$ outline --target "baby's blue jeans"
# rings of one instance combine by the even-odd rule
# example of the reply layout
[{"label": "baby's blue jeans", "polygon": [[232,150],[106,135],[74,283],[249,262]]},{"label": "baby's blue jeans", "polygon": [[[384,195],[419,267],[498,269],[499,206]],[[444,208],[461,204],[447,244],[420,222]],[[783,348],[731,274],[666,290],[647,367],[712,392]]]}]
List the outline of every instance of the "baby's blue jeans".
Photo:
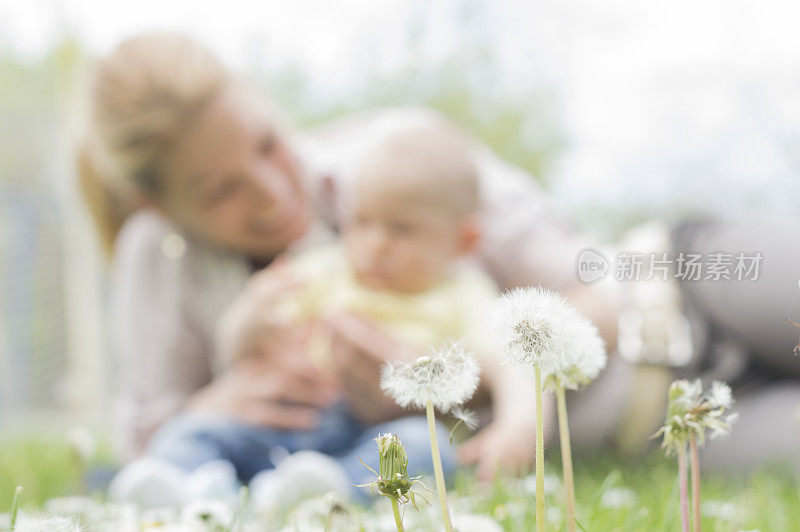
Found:
[{"label": "baby's blue jeans", "polygon": [[[427,421],[424,416],[410,416],[370,426],[363,425],[355,419],[343,403],[338,403],[322,413],[318,427],[311,430],[289,431],[248,425],[226,417],[196,413],[183,413],[166,422],[151,438],[146,454],[168,461],[188,471],[192,471],[206,462],[220,459],[227,460],[233,464],[241,481],[246,484],[259,471],[275,468],[273,448],[280,447],[291,453],[301,450],[313,450],[332,456],[344,469],[353,485],[372,481],[376,478],[358,459],[378,471],[377,447],[374,439],[378,434],[394,433],[399,436],[408,454],[409,475],[432,474],[433,470]],[[437,435],[445,476],[452,472],[456,462],[454,448],[450,443],[448,430],[443,424],[437,424]]]}]

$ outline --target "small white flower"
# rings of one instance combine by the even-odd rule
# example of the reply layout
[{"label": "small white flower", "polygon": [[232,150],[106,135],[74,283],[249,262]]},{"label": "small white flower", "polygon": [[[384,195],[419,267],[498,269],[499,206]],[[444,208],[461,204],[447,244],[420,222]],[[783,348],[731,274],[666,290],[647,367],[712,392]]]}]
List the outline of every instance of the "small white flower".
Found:
[{"label": "small white flower", "polygon": [[[544,490],[546,494],[554,494],[561,486],[561,477],[551,474],[544,474]],[[536,491],[536,477],[535,473],[524,477],[521,481],[521,486],[524,492],[535,495]]]},{"label": "small white flower", "polygon": [[148,524],[142,525],[142,531],[165,532],[208,532],[208,530],[214,530],[197,525],[192,525],[179,522],[174,523],[147,525]]},{"label": "small white flower", "polygon": [[[556,292],[538,287],[516,288],[502,295],[494,306],[492,320],[493,329],[501,341],[506,355],[510,361],[523,366],[538,366],[545,375],[559,375],[570,367],[583,368],[591,374],[599,364],[597,358],[581,361],[581,354],[588,348],[596,355],[597,346],[592,338],[597,335],[597,330],[583,315]],[[587,366],[577,366],[582,362]]]},{"label": "small white flower", "polygon": [[157,508],[151,508],[144,511],[141,516],[142,526],[144,529],[151,528],[156,528],[176,523],[178,520],[178,514],[175,508],[167,507],[159,507]]},{"label": "small white flower", "polygon": [[88,462],[94,457],[97,447],[97,443],[93,434],[86,427],[80,426],[74,426],[67,431],[66,437],[69,444],[78,458],[84,462]]},{"label": "small white flower", "polygon": [[89,519],[100,522],[108,521],[116,523],[115,529],[121,532],[131,530],[137,531],[141,530],[138,507],[132,503],[104,503]]},{"label": "small white flower", "polygon": [[546,520],[548,523],[555,524],[559,523],[563,520],[564,516],[562,510],[557,506],[550,506],[546,508]]},{"label": "small white flower", "polygon": [[291,524],[284,528],[284,532],[341,532],[362,529],[360,517],[341,495],[335,492],[330,492],[322,496],[307,500],[299,505],[292,513],[289,520]]},{"label": "small white flower", "polygon": [[60,516],[40,516],[42,517],[20,519],[16,524],[15,531],[18,532],[80,532],[81,528],[77,522],[71,518]]},{"label": "small white flower", "polygon": [[460,532],[501,532],[503,529],[497,522],[488,516],[476,514],[455,514],[453,517],[453,523],[456,529]]},{"label": "small white flower", "polygon": [[452,344],[446,348],[434,351],[431,355],[420,357],[410,363],[391,362],[382,369],[381,388],[402,407],[412,406],[424,409],[429,402],[443,413],[449,413],[469,399],[475,393],[479,380],[480,368],[476,359],[459,344]]},{"label": "small white flower", "polygon": [[201,526],[210,530],[226,529],[232,525],[234,518],[234,514],[229,506],[223,502],[214,500],[206,501],[200,500],[186,505],[181,512],[181,522],[188,525],[201,527]]},{"label": "small white flower", "polygon": [[625,487],[613,487],[604,491],[601,497],[600,505],[605,508],[615,509],[632,506],[636,501],[636,494],[632,489]]},{"label": "small white flower", "polygon": [[702,515],[709,517],[729,522],[734,523],[742,517],[742,513],[737,506],[733,503],[725,501],[716,501],[712,500],[703,502],[701,506]]},{"label": "small white flower", "polygon": [[85,497],[58,497],[48,500],[45,504],[45,509],[47,513],[55,515],[66,516],[70,516],[78,518],[85,517],[94,514],[98,514],[102,509],[101,505],[92,499]]}]

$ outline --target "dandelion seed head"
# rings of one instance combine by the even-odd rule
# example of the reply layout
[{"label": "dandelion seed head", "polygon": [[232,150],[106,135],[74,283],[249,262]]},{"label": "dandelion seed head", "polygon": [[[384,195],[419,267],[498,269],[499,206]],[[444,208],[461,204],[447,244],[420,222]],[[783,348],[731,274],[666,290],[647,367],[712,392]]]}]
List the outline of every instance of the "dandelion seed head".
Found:
[{"label": "dandelion seed head", "polygon": [[702,385],[699,379],[692,381],[684,379],[680,379],[672,382],[669,388],[668,395],[669,402],[668,411],[668,415],[673,416],[683,416],[692,406],[698,402],[702,393]]},{"label": "dandelion seed head", "polygon": [[[567,380],[572,387],[592,379],[605,366],[605,351],[596,328],[582,314],[557,292],[537,287],[527,287],[510,290],[497,300],[492,313],[492,328],[501,342],[508,360],[521,366],[538,366],[545,376],[558,376]],[[568,371],[570,377],[564,377]],[[583,356],[586,352],[591,356]]]},{"label": "dandelion seed head", "polygon": [[553,390],[559,385],[567,389],[576,389],[589,383],[596,378],[606,365],[607,359],[604,342],[595,326],[589,323],[580,340],[581,347],[577,355],[575,363],[556,373],[545,373],[543,376],[545,388]]},{"label": "dandelion seed head", "polygon": [[662,447],[666,448],[668,453],[673,452],[682,445],[693,435],[697,438],[699,445],[704,444],[707,430],[711,432],[710,438],[715,438],[729,433],[731,425],[736,419],[736,413],[725,413],[733,404],[732,392],[727,384],[715,380],[709,392],[703,394],[701,381],[698,379],[693,381],[676,380],[669,387],[669,401],[665,423],[654,436],[663,436]]},{"label": "dandelion seed head", "polygon": [[413,406],[419,408],[425,408],[429,401],[440,411],[447,413],[462,404],[474,394],[479,381],[480,368],[476,359],[459,344],[455,342],[443,349],[433,351],[431,355],[420,357],[411,362],[391,362],[382,369],[381,388],[402,407]]}]

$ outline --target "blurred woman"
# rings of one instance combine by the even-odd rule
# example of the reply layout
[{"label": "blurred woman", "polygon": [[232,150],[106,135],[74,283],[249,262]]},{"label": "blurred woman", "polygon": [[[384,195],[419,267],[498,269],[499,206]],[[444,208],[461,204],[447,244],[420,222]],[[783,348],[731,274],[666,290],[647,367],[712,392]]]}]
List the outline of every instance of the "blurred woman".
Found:
[{"label": "blurred woman", "polygon": [[[222,351],[257,350],[273,338],[264,323],[249,323],[247,337],[216,342],[219,316],[255,271],[269,265],[280,253],[310,244],[328,228],[335,228],[347,202],[342,201],[355,165],[375,140],[401,128],[443,119],[425,109],[388,110],[346,118],[305,135],[292,131],[265,99],[232,74],[202,46],[184,37],[168,34],[146,34],[128,40],[98,62],[91,92],[91,129],[80,156],[82,188],[106,247],[113,256],[111,321],[113,346],[119,359],[120,393],[119,431],[132,454],[143,451],[156,428],[180,411],[224,413],[247,423],[284,430],[312,429],[317,414],[343,393],[362,424],[373,424],[399,417],[402,412],[379,390],[379,368],[401,348],[361,319],[343,319],[334,324],[333,345],[339,353],[341,386],[322,375],[289,345],[283,354],[256,357],[227,371],[217,370]],[[535,283],[560,289],[599,326],[613,348],[616,314],[611,298],[577,281],[573,265],[583,240],[559,222],[529,174],[502,161],[480,143],[473,144],[482,187],[481,212],[486,230],[479,253],[482,263],[501,287]],[[486,478],[499,468],[519,468],[528,464],[531,447],[525,426],[514,430],[491,423],[461,447],[462,462],[477,463]],[[263,316],[269,316],[270,305],[281,290],[271,274],[253,278]],[[592,424],[585,441],[600,441],[613,425],[613,415],[602,425]],[[578,402],[598,408],[590,393]],[[225,360],[241,358],[226,352]]]}]

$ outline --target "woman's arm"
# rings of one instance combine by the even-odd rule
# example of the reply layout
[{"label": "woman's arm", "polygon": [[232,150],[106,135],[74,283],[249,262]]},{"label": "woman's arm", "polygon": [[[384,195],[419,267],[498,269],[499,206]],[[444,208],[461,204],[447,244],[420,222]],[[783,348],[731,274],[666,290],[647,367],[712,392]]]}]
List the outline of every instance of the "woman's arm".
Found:
[{"label": "woman's arm", "polygon": [[[220,346],[213,337],[226,297],[212,291],[222,285],[235,286],[235,268],[207,267],[212,259],[189,247],[177,256],[166,256],[161,249],[161,243],[170,232],[155,214],[139,215],[129,222],[118,241],[113,280],[112,314],[115,346],[119,359],[121,405],[120,430],[129,450],[141,451],[154,430],[171,415],[185,408],[225,415],[251,424],[288,429],[308,429],[315,425],[319,409],[330,404],[335,398],[334,386],[304,358],[301,348],[286,335],[277,334],[267,312],[277,289],[283,289],[266,271],[254,276],[247,290],[242,292],[231,307],[235,311],[245,305],[252,322],[239,321],[247,330],[247,335],[235,335],[237,342]],[[253,353],[244,360],[233,362],[245,347]],[[229,365],[211,362],[216,355],[232,361]],[[224,368],[215,379],[213,366]]]},{"label": "woman's arm", "polygon": [[188,318],[186,306],[185,273],[181,257],[171,258],[162,253],[161,243],[170,233],[168,226],[154,213],[140,213],[128,222],[119,237],[115,252],[111,282],[111,308],[112,342],[118,363],[120,402],[119,430],[129,451],[140,452],[153,431],[167,418],[182,408],[190,395],[210,381],[211,374],[205,337]]}]

